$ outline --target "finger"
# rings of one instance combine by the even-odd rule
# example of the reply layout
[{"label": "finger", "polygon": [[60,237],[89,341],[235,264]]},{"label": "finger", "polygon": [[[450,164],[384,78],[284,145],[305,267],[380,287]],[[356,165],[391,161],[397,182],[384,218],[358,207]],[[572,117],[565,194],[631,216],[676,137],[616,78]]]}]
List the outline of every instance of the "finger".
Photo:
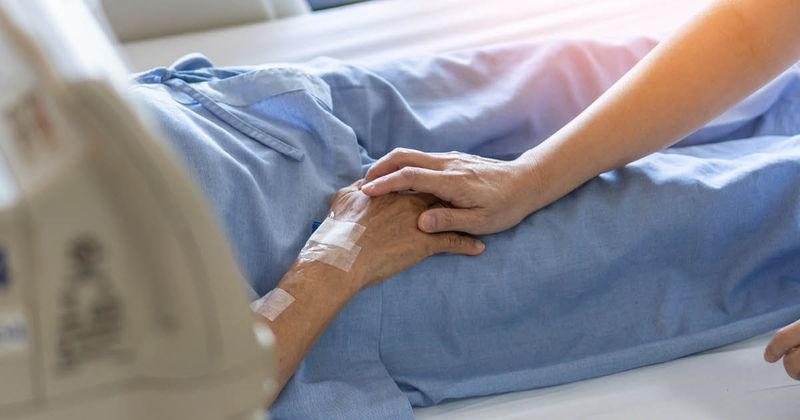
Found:
[{"label": "finger", "polygon": [[364,178],[357,180],[348,187],[348,188],[352,188],[357,190],[361,188],[365,182],[366,182]]},{"label": "finger", "polygon": [[411,149],[397,148],[386,155],[373,164],[366,174],[365,181],[368,182],[389,174],[406,167],[419,167],[429,169],[442,169],[442,157]]},{"label": "finger", "polygon": [[784,369],[790,377],[796,380],[800,380],[800,350],[796,348],[792,348],[786,353],[783,358]]},{"label": "finger", "polygon": [[485,245],[480,241],[468,235],[450,232],[433,235],[438,244],[438,248],[436,249],[436,253],[440,253],[445,252],[450,253],[472,255],[479,255],[484,251]]},{"label": "finger", "polygon": [[428,169],[413,167],[406,167],[370,182],[364,185],[361,190],[366,194],[372,196],[378,196],[392,192],[396,192],[408,190],[433,194],[445,201],[451,201],[449,198],[453,191],[452,179],[442,174],[442,172]]},{"label": "finger", "polygon": [[795,347],[800,346],[800,321],[797,321],[777,331],[774,336],[765,348],[764,357],[767,362],[773,363],[779,360],[786,352]]},{"label": "finger", "polygon": [[452,231],[471,233],[479,231],[479,221],[476,215],[476,210],[470,209],[442,208],[433,208],[422,213],[418,219],[418,228],[424,232],[429,233],[434,233]]}]

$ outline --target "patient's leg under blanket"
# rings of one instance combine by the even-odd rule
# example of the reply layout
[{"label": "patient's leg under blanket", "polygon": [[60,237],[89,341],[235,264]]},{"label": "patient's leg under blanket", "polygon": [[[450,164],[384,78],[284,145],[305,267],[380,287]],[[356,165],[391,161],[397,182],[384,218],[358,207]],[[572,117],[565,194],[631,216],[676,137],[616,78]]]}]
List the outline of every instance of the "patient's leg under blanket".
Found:
[{"label": "patient's leg under blanket", "polygon": [[[586,41],[566,41],[524,46],[516,44],[440,55],[415,57],[364,66],[349,66],[341,62],[323,59],[312,62],[312,70],[332,87],[334,114],[353,129],[370,156],[376,159],[398,147],[434,152],[460,151],[496,158],[513,158],[543,141],[576,116],[631,68],[657,44],[648,37],[617,43]],[[769,135],[797,135],[797,119],[793,110],[798,70],[792,69],[756,93],[677,144],[676,147]]]}]

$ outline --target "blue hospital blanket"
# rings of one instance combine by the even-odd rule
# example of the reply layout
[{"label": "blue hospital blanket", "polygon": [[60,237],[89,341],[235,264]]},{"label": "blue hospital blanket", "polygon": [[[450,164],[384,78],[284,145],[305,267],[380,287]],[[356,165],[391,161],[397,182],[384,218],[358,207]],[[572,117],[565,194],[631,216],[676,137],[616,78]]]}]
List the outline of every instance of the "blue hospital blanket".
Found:
[{"label": "blue hospital blanket", "polygon": [[[380,284],[362,291],[347,305],[311,350],[270,411],[275,418],[377,419],[413,418],[412,406],[425,406],[451,399],[555,385],[669,360],[760,334],[800,318],[800,142],[793,135],[800,130],[800,68],[794,67],[745,101],[673,147],[599,176],[506,232],[484,237],[487,252],[476,258],[437,255]],[[235,250],[253,297],[272,290],[308,238],[310,222],[324,216],[330,194],[362,176],[372,162],[397,146],[432,151],[458,150],[507,160],[540,143],[589,104],[654,46],[653,40],[637,39],[618,44],[575,41],[505,46],[358,66],[325,59],[301,65],[215,68],[202,56],[190,56],[167,68],[158,68],[136,76],[135,91],[205,192]]]}]

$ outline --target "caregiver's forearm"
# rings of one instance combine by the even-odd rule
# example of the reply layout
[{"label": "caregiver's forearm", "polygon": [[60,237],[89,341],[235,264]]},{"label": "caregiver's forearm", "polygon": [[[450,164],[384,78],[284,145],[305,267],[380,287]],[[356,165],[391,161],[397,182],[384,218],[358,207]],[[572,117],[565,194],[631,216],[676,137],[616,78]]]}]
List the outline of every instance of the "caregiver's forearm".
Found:
[{"label": "caregiver's forearm", "polygon": [[329,265],[314,261],[296,262],[276,286],[284,290],[294,297],[295,301],[290,305],[273,321],[259,316],[259,320],[267,325],[276,337],[277,351],[276,394],[269,397],[269,406],[277,396],[277,392],[282,389],[291,377],[308,351],[329,324],[346,304],[359,290],[360,283],[354,279],[354,274],[339,270]]},{"label": "caregiver's forearm", "polygon": [[525,153],[519,161],[531,164],[535,177],[548,185],[541,185],[544,192],[531,203],[533,210],[558,198],[598,174],[613,169],[670,145],[692,132],[773,78],[797,59],[800,45],[797,29],[800,24],[800,0],[727,0],[716,3],[658,46],[617,83],[574,120],[539,146]]}]

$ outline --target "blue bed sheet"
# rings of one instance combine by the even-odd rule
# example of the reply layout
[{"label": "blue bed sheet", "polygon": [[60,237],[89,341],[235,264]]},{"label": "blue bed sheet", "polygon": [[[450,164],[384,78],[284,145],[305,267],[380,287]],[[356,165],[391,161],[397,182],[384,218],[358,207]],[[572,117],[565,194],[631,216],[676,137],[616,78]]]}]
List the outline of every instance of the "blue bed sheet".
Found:
[{"label": "blue bed sheet", "polygon": [[[800,140],[800,68],[794,67],[754,95],[671,148],[599,176],[505,233],[483,237],[487,251],[477,258],[437,255],[378,285],[361,291],[344,309],[312,349],[271,410],[273,418],[376,419],[413,418],[412,407],[435,404],[444,400],[554,385],[661,362],[753,336],[800,318]],[[541,142],[591,102],[654,46],[653,40],[635,39],[620,43],[573,41],[513,45],[357,66],[323,58],[303,65],[215,68],[203,56],[190,56],[173,65],[137,75],[135,90],[204,191],[232,243],[254,298],[272,289],[306,242],[311,222],[324,216],[330,194],[362,176],[372,162],[397,146],[432,151],[458,150],[506,160]]]}]

